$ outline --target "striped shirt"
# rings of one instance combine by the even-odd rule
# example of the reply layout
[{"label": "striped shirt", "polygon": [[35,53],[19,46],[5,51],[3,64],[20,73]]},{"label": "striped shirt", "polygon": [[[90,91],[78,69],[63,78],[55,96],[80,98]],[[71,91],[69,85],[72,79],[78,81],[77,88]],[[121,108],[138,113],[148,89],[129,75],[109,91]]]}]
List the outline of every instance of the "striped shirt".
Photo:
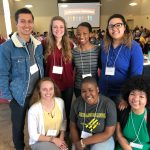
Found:
[{"label": "striped shirt", "polygon": [[82,51],[77,48],[79,47],[74,48],[73,51],[73,62],[75,69],[75,88],[76,88],[80,89],[81,87],[82,75],[89,74],[91,74],[93,77],[97,78],[98,63],[99,55],[99,51],[101,49],[97,46],[92,49],[87,51]]}]

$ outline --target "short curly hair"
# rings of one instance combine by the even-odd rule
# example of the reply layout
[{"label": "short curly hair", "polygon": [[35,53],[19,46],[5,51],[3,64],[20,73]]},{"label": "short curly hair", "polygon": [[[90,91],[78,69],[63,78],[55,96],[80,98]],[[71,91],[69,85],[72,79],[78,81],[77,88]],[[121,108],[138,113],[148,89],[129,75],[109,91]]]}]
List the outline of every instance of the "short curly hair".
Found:
[{"label": "short curly hair", "polygon": [[137,76],[132,77],[125,82],[126,83],[122,86],[121,91],[121,92],[123,99],[127,101],[128,103],[128,98],[130,93],[134,90],[137,90],[142,91],[146,93],[147,101],[146,107],[150,107],[150,77],[141,75],[137,75]]}]

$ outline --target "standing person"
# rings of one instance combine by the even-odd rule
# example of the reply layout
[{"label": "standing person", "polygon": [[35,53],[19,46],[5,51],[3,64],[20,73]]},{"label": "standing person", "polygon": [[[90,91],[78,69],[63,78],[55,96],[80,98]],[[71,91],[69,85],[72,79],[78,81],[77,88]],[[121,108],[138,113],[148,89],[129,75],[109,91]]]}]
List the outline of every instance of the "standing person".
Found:
[{"label": "standing person", "polygon": [[114,143],[113,134],[115,130],[117,119],[116,107],[113,101],[112,101],[108,98],[100,94],[99,91],[98,85],[96,79],[93,77],[87,77],[82,80],[81,87],[81,96],[77,98],[73,105],[72,106],[70,117],[70,128],[72,141],[75,148],[75,150],[84,150],[82,149],[91,150],[101,150],[99,149],[108,150],[114,150]]},{"label": "standing person", "polygon": [[73,49],[73,62],[75,69],[75,87],[74,89],[76,97],[80,96],[81,94],[81,82],[84,77],[88,76],[92,76],[96,78],[98,77],[97,75],[98,65],[99,47],[94,45],[90,43],[90,38],[92,33],[92,29],[91,25],[87,22],[82,22],[82,23],[78,25],[76,33],[77,41],[78,41],[78,45],[77,47]]},{"label": "standing person", "polygon": [[59,93],[58,87],[57,87],[53,81],[53,80],[48,77],[43,77],[38,83],[35,89],[32,97],[31,102],[33,104],[30,108],[28,114],[28,121],[29,141],[29,146],[30,144],[32,150],[66,150],[67,146],[64,140],[64,133],[66,129],[66,117],[64,105],[64,101],[60,98],[57,97]]},{"label": "standing person", "polygon": [[124,17],[122,15],[118,14],[113,14],[108,20],[108,22],[106,32],[106,37],[104,42],[101,46],[101,62],[102,68],[101,72],[99,85],[101,90],[101,93],[111,98],[116,104],[120,109],[127,107],[127,103],[119,98],[120,92],[120,88],[126,80],[126,79],[131,77],[135,75],[139,75],[142,74],[143,68],[143,55],[142,50],[139,44],[133,40],[132,35],[126,22]]},{"label": "standing person", "polygon": [[10,101],[11,116],[12,124],[12,128],[13,140],[16,150],[23,150],[25,145],[24,142],[24,128],[26,112],[28,107],[31,95],[35,85],[38,79],[44,75],[43,66],[43,62],[42,47],[41,43],[37,40],[31,35],[33,28],[34,22],[34,18],[32,13],[29,9],[25,8],[20,8],[22,9],[17,10],[15,14],[15,19],[17,28],[17,32],[14,33],[10,39],[0,46],[0,99],[5,99],[5,101]]},{"label": "standing person", "polygon": [[141,76],[135,76],[130,79],[124,84],[122,89],[121,92],[124,99],[125,100],[126,100],[128,104],[128,108],[118,112],[118,121],[116,131],[116,135],[118,143],[116,146],[116,150],[140,150],[138,149],[146,150],[150,150],[150,84],[149,86],[150,81],[147,77]]},{"label": "standing person", "polygon": [[61,96],[65,103],[66,114],[67,120],[67,131],[69,131],[69,118],[71,105],[72,101],[73,91],[74,79],[72,61],[72,50],[71,52],[72,47],[72,43],[71,43],[69,38],[66,24],[65,20],[62,17],[58,16],[54,16],[51,21],[49,30],[49,34],[47,38],[48,39],[47,41],[45,57],[46,61],[46,76],[48,76],[52,78],[61,90]]}]

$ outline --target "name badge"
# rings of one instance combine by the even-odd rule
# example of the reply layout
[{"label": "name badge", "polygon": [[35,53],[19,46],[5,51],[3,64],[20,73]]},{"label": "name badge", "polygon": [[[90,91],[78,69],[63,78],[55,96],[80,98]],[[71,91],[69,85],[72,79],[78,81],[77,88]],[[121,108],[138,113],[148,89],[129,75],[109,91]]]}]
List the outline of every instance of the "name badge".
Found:
[{"label": "name badge", "polygon": [[93,75],[91,73],[89,74],[83,74],[82,76],[83,80],[85,77],[89,77]]},{"label": "name badge", "polygon": [[89,132],[82,131],[81,136],[81,138],[85,139],[83,138],[87,138],[93,135],[91,134],[93,133],[87,133]]},{"label": "name badge", "polygon": [[37,64],[35,64],[30,67],[30,71],[31,75],[35,73],[39,70]]},{"label": "name badge", "polygon": [[143,149],[143,145],[142,144],[138,144],[133,142],[130,142],[130,146],[134,148]]},{"label": "name badge", "polygon": [[64,67],[54,66],[53,67],[52,73],[58,74],[62,74],[63,68]]},{"label": "name badge", "polygon": [[109,75],[114,76],[115,74],[115,67],[106,67],[105,71],[105,75]]},{"label": "name badge", "polygon": [[56,136],[57,134],[57,130],[50,130],[50,128],[47,132],[47,136]]}]

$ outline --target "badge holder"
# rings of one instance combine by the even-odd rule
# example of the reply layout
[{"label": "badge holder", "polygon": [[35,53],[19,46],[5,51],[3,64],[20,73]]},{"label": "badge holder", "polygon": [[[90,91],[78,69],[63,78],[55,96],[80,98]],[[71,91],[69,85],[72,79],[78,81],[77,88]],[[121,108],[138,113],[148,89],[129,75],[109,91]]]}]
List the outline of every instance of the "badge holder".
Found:
[{"label": "badge holder", "polygon": [[85,77],[91,77],[92,76],[91,72],[90,74],[83,74],[82,76],[83,80]]},{"label": "badge holder", "polygon": [[53,67],[52,73],[58,74],[62,74],[63,68],[64,67],[54,66]]},{"label": "badge holder", "polygon": [[93,133],[87,133],[89,132],[82,131],[81,136],[81,138],[85,139],[83,138],[87,138],[93,135],[91,134]]},{"label": "badge holder", "polygon": [[114,76],[115,74],[115,67],[106,67],[105,71],[105,75],[109,75]]},{"label": "badge holder", "polygon": [[130,142],[130,146],[134,148],[143,149],[143,145],[142,144],[138,144],[133,142]]},{"label": "badge holder", "polygon": [[52,136],[56,137],[57,133],[57,130],[52,130],[50,129],[48,130],[46,135],[48,136]]}]

